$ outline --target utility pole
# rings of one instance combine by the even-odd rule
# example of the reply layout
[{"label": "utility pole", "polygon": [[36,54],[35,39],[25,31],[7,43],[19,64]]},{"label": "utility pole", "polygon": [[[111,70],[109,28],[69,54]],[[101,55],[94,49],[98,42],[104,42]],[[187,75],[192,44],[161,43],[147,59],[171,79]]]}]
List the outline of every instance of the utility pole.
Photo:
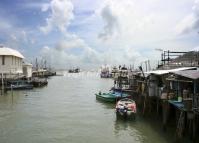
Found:
[{"label": "utility pole", "polygon": [[148,59],[148,68],[150,72],[151,70],[150,59],[149,61]]},{"label": "utility pole", "polygon": [[147,61],[145,61],[146,73],[147,71]]},{"label": "utility pole", "polygon": [[38,71],[38,62],[36,57],[36,71]]}]

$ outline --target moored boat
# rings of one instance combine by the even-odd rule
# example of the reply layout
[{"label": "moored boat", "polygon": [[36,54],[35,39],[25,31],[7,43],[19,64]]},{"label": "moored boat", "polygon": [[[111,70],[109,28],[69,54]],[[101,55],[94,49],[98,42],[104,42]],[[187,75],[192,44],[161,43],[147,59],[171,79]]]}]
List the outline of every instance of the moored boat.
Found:
[{"label": "moored boat", "polygon": [[132,89],[128,88],[122,88],[116,87],[112,87],[110,90],[117,92],[128,93],[126,94],[131,93],[134,91]]},{"label": "moored boat", "polygon": [[118,67],[113,67],[111,71],[111,77],[115,79],[116,78],[117,78],[119,71],[117,68]]},{"label": "moored boat", "polygon": [[78,68],[74,68],[76,69],[70,69],[69,68],[68,73],[79,73],[80,71],[80,69]]},{"label": "moored boat", "polygon": [[123,98],[127,98],[131,96],[129,95],[124,93],[114,92],[103,93],[99,92],[98,94],[95,94],[97,99],[107,102],[113,102],[113,103]]},{"label": "moored boat", "polygon": [[33,84],[27,81],[19,80],[15,81],[13,81],[9,82],[5,89],[8,90],[22,90],[33,89]]},{"label": "moored boat", "polygon": [[130,118],[135,119],[136,115],[136,104],[134,100],[128,98],[124,98],[124,99],[119,100],[116,105],[116,108],[115,109],[117,118],[119,117],[128,118],[126,117]]},{"label": "moored boat", "polygon": [[111,78],[111,74],[108,67],[105,67],[101,69],[100,77],[103,78]]},{"label": "moored boat", "polygon": [[32,79],[32,83],[34,87],[40,87],[44,86],[48,84],[47,78],[36,78],[36,77]]}]

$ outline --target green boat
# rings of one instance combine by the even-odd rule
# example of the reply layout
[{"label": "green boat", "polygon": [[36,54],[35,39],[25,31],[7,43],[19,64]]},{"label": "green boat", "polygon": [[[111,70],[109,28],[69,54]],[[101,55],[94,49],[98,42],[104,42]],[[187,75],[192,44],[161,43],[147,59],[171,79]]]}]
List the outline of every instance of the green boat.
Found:
[{"label": "green boat", "polygon": [[97,99],[107,102],[113,102],[113,103],[123,98],[127,98],[131,96],[129,95],[124,93],[116,92],[103,93],[99,92],[98,94],[94,94],[96,95],[96,99]]}]

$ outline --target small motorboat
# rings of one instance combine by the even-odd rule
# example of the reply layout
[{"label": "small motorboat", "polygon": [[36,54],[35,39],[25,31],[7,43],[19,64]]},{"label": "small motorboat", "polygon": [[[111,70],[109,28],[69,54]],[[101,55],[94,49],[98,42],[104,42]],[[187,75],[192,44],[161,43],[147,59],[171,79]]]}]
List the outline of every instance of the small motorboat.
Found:
[{"label": "small motorboat", "polygon": [[108,102],[110,102],[114,103],[119,100],[123,98],[127,98],[132,96],[129,95],[124,93],[114,92],[103,93],[99,92],[98,94],[95,94],[97,99]]},{"label": "small motorboat", "polygon": [[136,113],[137,112],[136,109],[136,104],[134,100],[127,98],[123,98],[125,99],[122,99],[117,102],[115,110],[116,110],[116,115],[117,117],[121,117],[128,118],[126,117],[130,118],[135,119]]}]

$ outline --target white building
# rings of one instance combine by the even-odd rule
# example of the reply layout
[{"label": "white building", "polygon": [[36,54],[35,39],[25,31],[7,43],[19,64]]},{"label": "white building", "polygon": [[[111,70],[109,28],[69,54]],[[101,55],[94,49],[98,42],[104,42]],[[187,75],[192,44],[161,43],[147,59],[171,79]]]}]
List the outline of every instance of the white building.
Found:
[{"label": "white building", "polygon": [[14,76],[19,75],[23,73],[22,65],[22,61],[24,58],[24,56],[20,53],[17,51],[13,49],[8,48],[3,46],[0,46],[0,72],[1,76],[3,75],[4,77],[9,78],[12,76]]},{"label": "white building", "polygon": [[23,63],[23,75],[27,78],[31,78],[32,76],[32,64],[25,63],[24,65]]}]

